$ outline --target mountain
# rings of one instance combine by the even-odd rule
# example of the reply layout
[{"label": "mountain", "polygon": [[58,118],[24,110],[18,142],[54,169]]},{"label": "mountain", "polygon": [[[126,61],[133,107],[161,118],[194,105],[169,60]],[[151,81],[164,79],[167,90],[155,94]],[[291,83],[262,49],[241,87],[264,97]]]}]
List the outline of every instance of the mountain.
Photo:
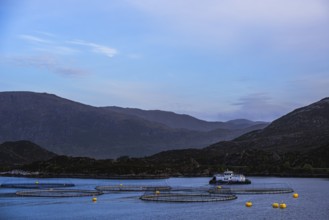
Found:
[{"label": "mountain", "polygon": [[190,130],[183,128],[171,127],[164,123],[159,123],[158,121],[146,120],[145,118],[112,110],[106,107],[95,107],[83,104],[59,97],[55,95],[45,93],[23,92],[0,92],[0,142],[10,141],[27,140],[31,141],[57,154],[73,156],[85,156],[97,158],[113,158],[126,155],[138,157],[142,156],[151,155],[165,150],[189,148],[201,148],[217,142],[221,140],[229,140],[254,129],[262,128],[267,125],[263,123],[253,124],[249,127],[242,126],[235,129],[226,129],[218,128],[208,131],[201,131],[196,129]]},{"label": "mountain", "polygon": [[26,164],[38,161],[48,160],[58,155],[48,151],[33,143],[28,141],[18,141],[16,142],[5,142],[1,144],[0,145],[0,165],[15,165]]},{"label": "mountain", "polygon": [[255,170],[260,169],[284,169],[291,168],[298,169],[305,166],[325,168],[329,168],[329,98],[325,98],[310,105],[297,109],[274,121],[265,128],[245,134],[231,141],[222,141],[212,145],[203,149],[191,149],[170,151],[162,152],[148,158],[159,163],[183,163],[192,159],[201,164],[245,166],[252,166]]},{"label": "mountain", "polygon": [[103,107],[116,112],[139,117],[149,121],[160,123],[172,128],[193,130],[200,131],[210,131],[218,129],[236,130],[249,128],[252,126],[258,126],[256,129],[262,128],[268,125],[269,123],[260,121],[256,122],[244,119],[239,119],[233,120],[226,122],[211,122],[200,120],[191,116],[183,114],[177,114],[173,112],[164,111],[158,110],[144,110],[133,108],[125,108],[113,106],[109,107]]},{"label": "mountain", "polygon": [[329,98],[324,99],[305,107],[297,109],[290,113],[274,121],[267,127],[261,130],[251,132],[243,135],[231,141],[222,141],[202,149],[185,149],[164,151],[151,156],[140,158],[133,158],[126,156],[118,158],[115,160],[96,160],[88,158],[59,156],[46,161],[37,162],[24,166],[23,169],[29,171],[37,171],[46,175],[60,175],[58,176],[77,175],[83,177],[97,177],[102,178],[119,176],[123,175],[132,178],[150,176],[208,176],[229,169],[251,175],[309,176],[318,177],[329,177]]},{"label": "mountain", "polygon": [[[264,129],[248,133],[236,138],[233,142],[243,148],[251,148],[274,151],[280,151],[284,152],[299,151],[304,152],[324,146],[329,144],[329,98],[324,98],[324,99],[302,108],[297,109],[274,121]],[[220,143],[211,146],[216,148]]]}]

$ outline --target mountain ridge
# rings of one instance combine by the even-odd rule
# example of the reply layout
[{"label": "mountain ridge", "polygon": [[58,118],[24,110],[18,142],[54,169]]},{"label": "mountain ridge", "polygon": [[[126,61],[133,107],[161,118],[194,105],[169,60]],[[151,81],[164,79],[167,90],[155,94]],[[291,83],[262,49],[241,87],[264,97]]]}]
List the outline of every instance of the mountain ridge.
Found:
[{"label": "mountain ridge", "polygon": [[[0,92],[0,142],[10,141],[27,140],[31,141],[57,154],[73,156],[86,156],[101,159],[120,157],[125,155],[138,157],[150,155],[164,150],[190,148],[201,148],[217,142],[220,140],[229,140],[249,131],[248,127],[234,130],[224,129],[218,129],[207,131],[190,130],[183,128],[172,128],[165,124],[143,119],[143,118],[132,115],[116,112],[103,107],[96,107],[80,103],[51,94],[44,93],[22,92]],[[252,126],[250,129],[258,129],[267,125],[261,124]]]},{"label": "mountain ridge", "polygon": [[130,115],[136,116],[150,121],[154,121],[163,124],[172,128],[181,128],[190,130],[205,131],[210,131],[218,129],[226,129],[230,130],[239,129],[243,129],[252,126],[261,124],[266,125],[270,123],[260,121],[256,121],[256,122],[245,119],[240,119],[230,120],[226,122],[211,122],[198,119],[189,115],[183,114],[179,114],[172,112],[168,111],[156,110],[144,110],[136,108],[124,108],[116,106],[109,106],[107,107],[101,107],[103,108],[120,113],[124,113]]},{"label": "mountain ridge", "polygon": [[45,175],[74,176],[77,174],[83,177],[97,176],[102,178],[120,176],[130,177],[161,176],[210,176],[216,173],[229,169],[251,175],[301,176],[316,177],[328,177],[329,173],[329,99],[324,99],[310,105],[297,109],[274,121],[267,127],[261,130],[254,131],[243,135],[230,141],[222,141],[201,149],[180,149],[163,151],[150,156],[139,158],[124,156],[114,160],[96,160],[88,158],[75,158],[64,156],[59,156],[46,161],[36,162],[22,167],[24,170],[41,172]]},{"label": "mountain ridge", "polygon": [[186,157],[186,154],[193,158],[200,158],[200,155],[204,155],[203,161],[206,157],[210,160],[217,157],[217,160],[224,162],[230,155],[241,159],[247,150],[269,152],[273,154],[272,157],[280,153],[294,153],[298,152],[304,154],[312,154],[315,152],[324,152],[324,155],[316,154],[321,158],[326,155],[329,148],[329,98],[324,98],[317,102],[311,104],[307,106],[296,109],[289,113],[275,120],[265,128],[247,133],[230,141],[221,141],[202,149],[168,151],[153,155],[151,157],[160,158],[166,158],[173,160]]}]

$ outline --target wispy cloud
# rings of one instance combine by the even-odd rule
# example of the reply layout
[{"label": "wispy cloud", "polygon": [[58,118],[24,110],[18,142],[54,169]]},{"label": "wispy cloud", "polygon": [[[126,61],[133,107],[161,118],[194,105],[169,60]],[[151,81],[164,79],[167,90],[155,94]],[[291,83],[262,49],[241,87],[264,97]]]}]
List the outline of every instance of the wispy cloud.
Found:
[{"label": "wispy cloud", "polygon": [[34,43],[45,43],[50,44],[48,43],[53,43],[52,41],[45,39],[35,36],[31,35],[19,35],[19,39],[20,38],[26,41]]},{"label": "wispy cloud", "polygon": [[116,49],[106,46],[98,44],[92,42],[88,42],[81,40],[74,40],[72,41],[68,41],[68,43],[85,46],[90,48],[93,52],[105,55],[106,56],[111,58],[115,56],[118,52]]},{"label": "wispy cloud", "polygon": [[52,34],[47,32],[42,32],[38,31],[37,33],[40,35],[44,35],[41,37],[33,35],[24,34],[17,36],[21,39],[27,42],[32,45],[32,50],[36,51],[40,51],[44,53],[66,55],[70,55],[78,52],[78,50],[74,48],[70,47],[69,47],[62,42],[55,39],[55,35]]},{"label": "wispy cloud", "polygon": [[[56,35],[46,32],[37,31],[39,32],[36,32],[44,36],[42,37],[32,35],[24,34],[17,36],[21,39],[30,43],[34,45],[37,44],[37,46],[35,46],[34,50],[45,51],[49,53],[70,54],[77,53],[78,49],[66,46],[68,45],[66,44],[75,45],[80,45],[89,48],[92,52],[104,55],[111,58],[115,56],[118,52],[116,49],[103,45],[92,42],[88,42],[83,40],[61,41],[57,41],[53,39]],[[51,38],[51,40],[49,39],[47,38]]]},{"label": "wispy cloud", "polygon": [[[197,40],[218,47],[232,49],[233,45],[239,48],[244,45],[252,43],[256,44],[261,39],[273,48],[278,47],[295,49],[305,45],[325,45],[328,49],[328,42],[329,32],[327,28],[329,16],[329,3],[325,0],[266,0],[262,1],[256,0],[240,0],[220,1],[206,0],[202,1],[194,0],[187,1],[183,0],[170,1],[162,0],[155,1],[149,0],[142,0],[138,1],[129,1],[133,6],[149,14],[152,18],[165,24],[166,28],[174,29],[178,33],[183,33],[183,37],[188,36],[190,37],[185,41],[193,43]],[[324,36],[320,38],[317,36]]]},{"label": "wispy cloud", "polygon": [[239,98],[239,99],[231,104],[236,110],[231,110],[227,112],[222,112],[217,114],[218,119],[223,120],[227,120],[239,118],[243,118],[253,120],[271,121],[276,119],[291,111],[296,107],[296,103],[291,102],[287,103],[282,100],[279,102],[266,93],[252,93],[254,94],[249,94]]},{"label": "wispy cloud", "polygon": [[36,31],[36,33],[49,37],[56,37],[56,35],[52,33],[44,31]]},{"label": "wispy cloud", "polygon": [[[239,15],[241,17],[258,18],[259,16],[266,17],[273,17],[276,19],[284,19],[292,17],[306,17],[322,16],[318,13],[327,10],[321,7],[326,4],[326,0],[289,0],[288,2],[283,0],[266,0],[262,1],[256,0],[240,0],[222,1],[204,0],[202,3],[197,0],[190,0],[188,3],[184,0],[169,1],[163,0],[159,0],[155,2],[152,0],[141,0],[137,1],[130,1],[131,3],[148,10],[153,10],[154,13],[166,14],[171,13],[186,12],[185,14],[191,11],[199,11],[198,17],[200,16],[207,17],[210,19],[214,18],[214,12],[221,12],[221,14],[216,15],[217,17],[229,14]],[[210,9],[208,14],[202,9]],[[300,6],[299,10],[294,10],[296,6]],[[182,7],[189,5],[191,7]],[[236,10],[227,10],[234,8]],[[268,11],[264,9],[273,9]],[[285,18],[280,18],[282,16]]]},{"label": "wispy cloud", "polygon": [[[71,55],[77,55],[87,49],[83,48],[79,48],[72,45],[80,45],[86,47],[90,49],[95,53],[101,54],[111,58],[117,54],[117,50],[106,46],[91,42],[87,42],[82,40],[66,41],[57,39],[58,37],[51,33],[38,31],[37,33],[43,37],[26,34],[22,34],[17,37],[27,42],[32,46],[32,51],[30,47],[29,48],[32,55],[20,56],[12,56],[6,59],[15,64],[16,65],[21,66],[27,66],[31,67],[44,69],[50,72],[66,76],[76,76],[88,74],[89,72],[84,69],[68,65],[66,61],[62,59],[59,55],[71,56],[73,59],[77,58]],[[35,56],[35,52],[39,53]]]},{"label": "wispy cloud", "polygon": [[36,47],[35,46],[34,50],[42,52],[55,54],[62,55],[70,55],[79,53],[79,51],[77,49],[65,46],[49,45],[50,46]]},{"label": "wispy cloud", "polygon": [[40,55],[38,56],[22,56],[6,57],[7,61],[12,63],[15,65],[25,67],[32,67],[41,69],[45,70],[58,74],[66,76],[79,76],[88,74],[88,71],[87,71],[83,69],[69,66],[62,63],[54,56],[50,55]]},{"label": "wispy cloud", "polygon": [[202,24],[217,24],[219,28],[223,28],[223,24],[257,26],[262,24],[274,26],[282,25],[285,26],[296,25],[303,26],[307,23],[314,23],[328,18],[328,2],[325,0],[266,0],[262,1],[256,0],[240,0],[220,1],[206,0],[202,1],[194,0],[187,1],[183,0],[170,1],[162,0],[155,1],[149,0],[142,0],[138,1],[130,1],[131,4],[159,18],[170,20],[175,22],[176,26],[182,24],[188,25],[193,23],[197,25]]}]

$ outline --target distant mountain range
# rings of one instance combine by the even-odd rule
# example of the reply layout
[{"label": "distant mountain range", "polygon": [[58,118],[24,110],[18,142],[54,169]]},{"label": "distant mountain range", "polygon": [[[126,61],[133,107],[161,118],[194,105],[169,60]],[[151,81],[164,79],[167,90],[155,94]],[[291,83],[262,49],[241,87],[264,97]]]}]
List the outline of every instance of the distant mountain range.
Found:
[{"label": "distant mountain range", "polygon": [[[138,176],[158,175],[162,176],[173,175],[208,176],[228,168],[247,174],[258,175],[264,175],[329,176],[329,97],[307,106],[297,109],[274,121],[263,129],[250,132],[230,141],[222,141],[201,149],[168,150],[147,157],[135,158],[124,156],[114,160],[96,160],[89,158],[57,156],[39,149],[33,148],[41,161],[47,154],[52,159],[26,165],[22,168],[31,171],[40,171],[48,175],[57,175],[62,176],[79,174],[79,175],[104,177],[122,175],[127,175],[131,177]],[[30,155],[24,153],[30,149],[23,151],[24,147],[8,150],[6,147],[8,143],[0,145],[0,160],[19,160],[24,161],[25,156],[30,159]],[[25,141],[10,145],[26,145]],[[34,161],[38,160],[35,156]]]},{"label": "distant mountain range", "polygon": [[218,129],[239,130],[243,129],[247,129],[253,126],[259,129],[259,125],[268,125],[268,122],[256,121],[256,122],[244,119],[240,119],[232,120],[225,122],[210,122],[197,119],[191,116],[182,114],[178,114],[171,112],[156,110],[144,110],[133,108],[123,108],[114,106],[112,107],[104,107],[112,111],[129,115],[137,116],[146,120],[155,122],[160,123],[172,128],[193,130],[200,131],[210,131]]},{"label": "distant mountain range", "polygon": [[163,151],[176,149],[197,148],[202,148],[223,140],[230,140],[248,132],[266,127],[269,123],[261,122],[254,122],[242,119],[225,122],[210,122],[199,120],[190,116],[161,111],[152,111],[115,107],[95,107],[79,103],[50,94],[29,92],[0,92],[0,142],[26,140],[31,141],[57,154],[75,156],[86,156],[96,158],[115,158],[123,155],[138,157],[150,155]]}]

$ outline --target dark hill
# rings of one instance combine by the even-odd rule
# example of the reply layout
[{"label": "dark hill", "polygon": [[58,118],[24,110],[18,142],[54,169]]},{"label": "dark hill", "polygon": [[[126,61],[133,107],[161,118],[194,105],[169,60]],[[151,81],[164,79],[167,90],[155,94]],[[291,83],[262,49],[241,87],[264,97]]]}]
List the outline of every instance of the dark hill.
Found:
[{"label": "dark hill", "polygon": [[263,171],[277,167],[279,169],[298,168],[310,165],[316,167],[329,167],[329,98],[325,98],[317,102],[305,107],[297,109],[290,113],[276,120],[264,129],[248,133],[237,138],[231,141],[223,141],[212,145],[203,149],[191,149],[170,151],[162,152],[148,158],[158,163],[188,163],[191,159],[201,164],[247,166],[252,166],[255,170],[259,169]]},{"label": "dark hill", "polygon": [[1,144],[0,145],[0,165],[15,165],[33,163],[31,162],[48,160],[58,155],[48,151],[33,143],[28,141],[18,141],[16,142],[5,142]]},{"label": "dark hill", "polygon": [[[0,92],[0,142],[24,140],[28,140],[46,148],[51,151],[61,155],[80,156],[84,156],[98,158],[113,158],[125,155],[138,157],[149,155],[166,150],[189,148],[201,148],[217,142],[221,140],[229,140],[258,127],[250,127],[233,130],[223,129],[218,129],[207,132],[192,130],[172,128],[164,124],[144,119],[133,115],[112,111],[107,108],[94,107],[76,102],[53,95],[44,93],[22,92]],[[264,124],[256,125],[264,128]]]},{"label": "dark hill", "polygon": [[[234,142],[243,148],[255,148],[265,150],[288,152],[291,151],[298,151],[305,152],[329,144],[329,98],[325,98],[317,102],[305,107],[297,109],[274,121],[264,129],[248,133],[235,139]],[[215,147],[221,143],[211,146]]]}]

